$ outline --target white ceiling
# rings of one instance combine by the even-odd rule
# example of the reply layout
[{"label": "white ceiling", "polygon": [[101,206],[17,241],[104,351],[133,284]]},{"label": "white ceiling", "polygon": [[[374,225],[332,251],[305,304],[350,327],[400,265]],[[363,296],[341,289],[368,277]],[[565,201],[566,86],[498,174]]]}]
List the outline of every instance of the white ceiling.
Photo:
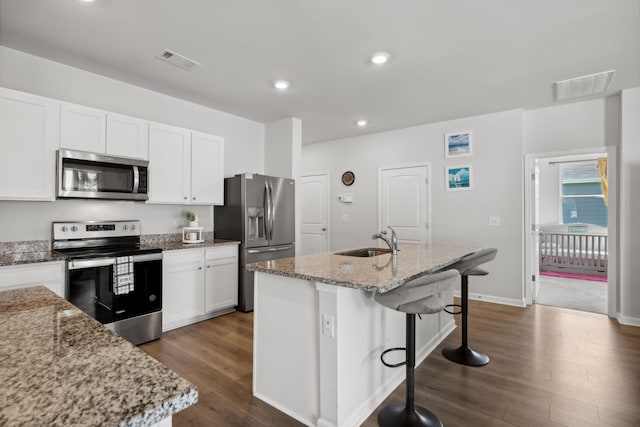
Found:
[{"label": "white ceiling", "polygon": [[[640,0],[182,0],[98,0],[90,5],[76,0],[0,0],[0,44],[261,122],[269,122],[294,115],[303,121],[303,143],[309,143],[516,108],[535,108],[553,105],[553,81],[616,69],[608,94],[640,85]],[[154,58],[166,48],[200,62],[202,66],[187,72]],[[382,67],[368,63],[369,54],[384,49],[392,55],[388,64]],[[294,85],[287,93],[278,93],[268,83],[277,78],[290,79]],[[365,117],[370,124],[361,130],[353,122]]]}]

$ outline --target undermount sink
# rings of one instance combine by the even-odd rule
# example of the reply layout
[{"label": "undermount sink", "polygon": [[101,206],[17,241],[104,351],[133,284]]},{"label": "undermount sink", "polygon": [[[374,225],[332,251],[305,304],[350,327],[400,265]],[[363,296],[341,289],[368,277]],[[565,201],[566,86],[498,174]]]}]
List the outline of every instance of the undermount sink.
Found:
[{"label": "undermount sink", "polygon": [[364,249],[359,249],[336,253],[336,255],[350,256],[359,257],[372,257],[380,255],[387,254],[391,253],[391,250],[386,248],[362,248]]}]

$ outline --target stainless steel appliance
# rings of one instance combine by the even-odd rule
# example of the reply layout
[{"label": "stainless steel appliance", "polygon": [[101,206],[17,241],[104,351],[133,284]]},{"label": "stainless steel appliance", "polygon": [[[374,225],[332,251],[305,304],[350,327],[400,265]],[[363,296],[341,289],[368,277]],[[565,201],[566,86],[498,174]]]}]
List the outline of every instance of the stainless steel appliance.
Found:
[{"label": "stainless steel appliance", "polygon": [[106,222],[88,221],[86,222],[53,222],[52,227],[52,250],[65,255],[67,260],[67,276],[65,294],[67,300],[121,336],[134,344],[138,344],[159,338],[162,331],[162,249],[140,246],[140,221],[114,221]]},{"label": "stainless steel appliance", "polygon": [[247,271],[245,266],[251,263],[295,256],[295,183],[293,179],[281,178],[255,174],[241,174],[225,180],[225,199],[224,206],[215,206],[214,211],[214,233],[217,238],[241,241],[239,275],[239,310],[244,312],[253,311],[253,272]]},{"label": "stainless steel appliance", "polygon": [[59,150],[57,154],[57,198],[83,198],[106,199],[129,200],[144,201],[148,199],[147,191],[148,177],[148,161],[111,156],[80,151],[64,150]]}]

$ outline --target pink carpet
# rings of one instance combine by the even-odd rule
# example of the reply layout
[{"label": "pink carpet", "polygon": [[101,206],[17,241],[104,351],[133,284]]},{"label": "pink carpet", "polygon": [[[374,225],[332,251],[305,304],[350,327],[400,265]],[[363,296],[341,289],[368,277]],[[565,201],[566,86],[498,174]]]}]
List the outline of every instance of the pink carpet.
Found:
[{"label": "pink carpet", "polygon": [[545,276],[549,276],[566,278],[584,280],[596,281],[603,282],[607,282],[607,277],[599,276],[593,276],[582,274],[568,273],[548,271],[540,271],[539,274]]}]

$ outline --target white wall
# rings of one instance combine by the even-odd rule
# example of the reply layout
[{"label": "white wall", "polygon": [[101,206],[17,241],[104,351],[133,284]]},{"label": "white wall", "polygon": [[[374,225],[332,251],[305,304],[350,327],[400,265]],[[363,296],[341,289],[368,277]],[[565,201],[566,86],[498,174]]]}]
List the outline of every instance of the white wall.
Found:
[{"label": "white wall", "polygon": [[[244,172],[264,173],[264,124],[165,95],[8,48],[0,46],[0,86],[62,100],[218,135],[225,138],[225,177]],[[50,239],[50,224],[51,220],[87,219],[142,219],[144,233],[163,233],[180,231],[174,224],[174,219],[182,216],[188,209],[197,211],[206,230],[212,230],[213,212],[212,207],[165,206],[125,202],[71,201],[45,202],[0,202],[0,241],[39,239]]]},{"label": "white wall", "polygon": [[637,220],[640,207],[640,87],[622,91],[621,100],[621,136],[620,159],[620,235],[620,311],[622,321],[640,326],[640,265],[639,261],[640,247],[640,227]]},{"label": "white wall", "polygon": [[[474,277],[470,292],[490,296],[497,300],[517,304],[523,302],[522,279],[522,156],[523,114],[522,109],[402,129],[387,132],[302,146],[302,172],[330,170],[330,209],[329,232],[332,251],[371,244],[371,235],[378,231],[378,168],[428,161],[431,166],[432,219],[431,230],[433,243],[498,248],[497,259],[486,266],[491,274],[487,277]],[[444,158],[444,133],[471,129],[473,133],[473,156],[453,160]],[[472,163],[475,182],[473,191],[445,192],[445,165],[462,165]],[[341,174],[349,169],[355,173],[355,183],[347,189],[340,181]],[[346,192],[354,194],[354,202],[350,204],[337,202],[337,195]],[[488,227],[488,216],[501,217],[501,227]],[[349,215],[349,222],[341,222],[343,212]]]}]

